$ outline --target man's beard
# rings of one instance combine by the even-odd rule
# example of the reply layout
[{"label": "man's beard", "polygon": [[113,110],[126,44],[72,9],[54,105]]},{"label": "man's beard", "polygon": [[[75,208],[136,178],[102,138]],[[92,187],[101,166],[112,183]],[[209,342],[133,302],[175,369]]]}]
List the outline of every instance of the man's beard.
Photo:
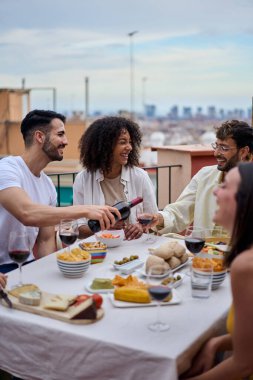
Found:
[{"label": "man's beard", "polygon": [[[226,162],[223,166],[219,165],[218,164],[217,169],[223,172],[227,172],[236,166],[239,161],[240,161],[238,152],[228,160]],[[224,158],[223,156],[222,158]]]},{"label": "man's beard", "polygon": [[45,141],[43,145],[42,149],[50,159],[52,161],[60,161],[63,159],[63,155],[60,155],[58,151],[58,149],[63,148],[66,146],[64,145],[60,145],[56,148],[50,141],[50,140],[49,136],[46,136]]}]

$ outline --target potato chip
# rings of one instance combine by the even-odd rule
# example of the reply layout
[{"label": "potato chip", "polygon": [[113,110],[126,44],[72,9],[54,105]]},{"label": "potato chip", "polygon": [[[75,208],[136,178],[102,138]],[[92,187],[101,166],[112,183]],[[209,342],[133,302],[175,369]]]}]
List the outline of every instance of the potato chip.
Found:
[{"label": "potato chip", "polygon": [[71,262],[75,262],[86,261],[90,259],[91,257],[89,253],[77,247],[78,248],[73,248],[70,252],[66,251],[62,252],[57,255],[57,259],[64,261]]}]

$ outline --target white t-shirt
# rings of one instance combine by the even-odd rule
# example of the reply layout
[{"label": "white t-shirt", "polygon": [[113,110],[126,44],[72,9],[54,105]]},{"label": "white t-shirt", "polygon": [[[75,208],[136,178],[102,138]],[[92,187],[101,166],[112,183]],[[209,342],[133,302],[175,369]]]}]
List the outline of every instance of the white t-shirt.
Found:
[{"label": "white t-shirt", "polygon": [[[19,156],[9,156],[0,160],[0,191],[12,187],[20,187],[26,192],[33,202],[47,205],[56,206],[57,194],[55,188],[50,178],[43,172],[40,173],[40,177],[36,177],[29,169],[23,159]],[[0,265],[10,263],[12,262],[8,254],[8,238],[11,231],[22,231],[24,228],[28,230],[31,237],[32,247],[33,247],[39,231],[39,227],[26,227],[4,208],[0,204]],[[33,254],[32,253],[28,259],[29,260],[34,259]]]}]

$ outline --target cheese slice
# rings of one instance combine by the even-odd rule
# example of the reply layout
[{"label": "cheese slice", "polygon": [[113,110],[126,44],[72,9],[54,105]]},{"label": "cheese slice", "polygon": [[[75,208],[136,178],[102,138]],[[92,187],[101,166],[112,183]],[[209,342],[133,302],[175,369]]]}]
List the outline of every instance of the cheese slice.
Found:
[{"label": "cheese slice", "polygon": [[33,284],[25,284],[21,286],[19,286],[10,290],[9,293],[10,294],[15,297],[19,298],[19,296],[23,293],[35,291],[40,291],[39,287]]},{"label": "cheese slice", "polygon": [[41,296],[41,292],[37,291],[31,291],[29,292],[21,293],[19,296],[19,302],[26,305],[37,306],[41,305],[40,304]]},{"label": "cheese slice", "polygon": [[43,306],[44,309],[47,309],[59,311],[66,311],[71,303],[75,300],[76,296],[72,297],[71,297],[67,295],[53,295],[51,296],[45,300],[45,302]]}]

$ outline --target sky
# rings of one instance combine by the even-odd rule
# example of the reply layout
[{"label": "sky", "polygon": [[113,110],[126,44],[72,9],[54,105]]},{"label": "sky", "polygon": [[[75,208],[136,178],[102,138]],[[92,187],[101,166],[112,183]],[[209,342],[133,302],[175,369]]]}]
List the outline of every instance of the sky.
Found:
[{"label": "sky", "polygon": [[[106,114],[131,109],[131,45],[133,61],[132,72],[134,77],[133,88],[133,110],[137,112],[143,111],[143,103],[156,105],[158,114],[167,114],[172,106],[176,104],[180,107],[191,106],[193,109],[201,105],[204,111],[210,105],[226,109],[242,108],[246,109],[251,107],[253,91],[253,0],[73,0],[0,0],[0,88],[20,88],[24,77],[26,88],[55,87],[57,92],[57,111],[85,110],[85,77],[89,77],[89,112],[101,111]],[[52,91],[35,89],[31,91],[32,108],[52,108]],[[129,32],[138,31],[134,36],[129,37]]]}]

